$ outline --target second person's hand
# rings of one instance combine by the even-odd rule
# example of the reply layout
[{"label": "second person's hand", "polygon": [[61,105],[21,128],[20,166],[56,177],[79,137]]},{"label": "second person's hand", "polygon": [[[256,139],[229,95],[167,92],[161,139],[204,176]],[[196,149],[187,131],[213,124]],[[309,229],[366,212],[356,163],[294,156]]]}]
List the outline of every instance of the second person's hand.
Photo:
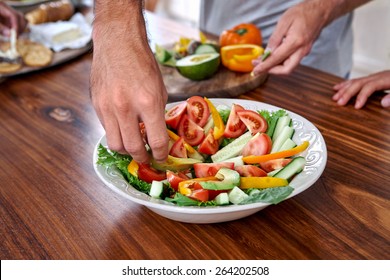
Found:
[{"label": "second person's hand", "polygon": [[21,12],[17,11],[5,3],[0,1],[0,34],[6,36],[10,36],[10,30],[12,29],[16,30],[17,34],[21,34],[24,30],[27,24],[27,22]]}]

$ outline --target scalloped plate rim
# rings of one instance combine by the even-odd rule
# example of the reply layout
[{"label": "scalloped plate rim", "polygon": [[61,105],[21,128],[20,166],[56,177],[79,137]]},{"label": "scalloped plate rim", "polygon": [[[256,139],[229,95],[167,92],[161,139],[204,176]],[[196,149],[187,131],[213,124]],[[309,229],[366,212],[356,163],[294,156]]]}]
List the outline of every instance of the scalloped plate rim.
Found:
[{"label": "scalloped plate rim", "polygon": [[[154,209],[186,215],[190,214],[197,215],[220,214],[228,214],[234,212],[253,210],[258,208],[260,210],[272,204],[268,203],[261,203],[261,202],[243,205],[216,206],[208,207],[186,206],[179,206],[160,200],[156,200],[138,191],[134,188],[122,178],[116,177],[109,181],[103,171],[105,167],[96,165],[97,157],[97,149],[100,143],[106,145],[106,139],[104,134],[95,146],[93,157],[94,170],[103,183],[111,189],[122,196],[136,203],[146,206],[152,210]],[[294,122],[301,121],[303,125],[308,126],[314,132],[316,137],[315,142],[311,143],[305,154],[306,155],[312,150],[314,145],[319,145],[323,148],[319,152],[321,161],[317,167],[313,176],[309,176],[309,179],[305,181],[303,185],[296,186],[299,178],[305,171],[297,175],[289,185],[295,188],[293,193],[284,200],[286,200],[295,196],[309,188],[319,179],[325,168],[327,159],[327,151],[324,139],[319,130],[309,121],[305,118],[291,111],[269,104],[257,101],[238,99],[216,98],[209,98],[216,105],[224,105],[228,106],[233,103],[237,103],[248,109],[265,110],[273,111],[281,109],[286,110]],[[118,180],[126,186],[126,188],[133,192],[138,193],[142,197],[137,197],[128,191],[124,191],[119,188],[117,183],[112,180]],[[169,108],[180,102],[168,103],[166,108]],[[296,132],[293,139],[297,138]]]}]

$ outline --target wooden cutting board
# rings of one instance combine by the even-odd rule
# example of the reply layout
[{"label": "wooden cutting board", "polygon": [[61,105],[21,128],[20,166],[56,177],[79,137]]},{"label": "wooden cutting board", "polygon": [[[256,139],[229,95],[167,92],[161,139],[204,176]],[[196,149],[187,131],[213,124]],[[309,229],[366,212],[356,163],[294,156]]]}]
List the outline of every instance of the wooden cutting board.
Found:
[{"label": "wooden cutting board", "polygon": [[221,65],[217,73],[209,79],[200,81],[192,81],[180,75],[176,68],[160,65],[160,69],[163,77],[164,83],[168,92],[169,101],[175,101],[184,100],[194,95],[204,96],[212,98],[233,98],[252,90],[258,87],[265,82],[268,74],[263,74],[256,77],[251,76],[250,73],[240,73],[231,71]]}]

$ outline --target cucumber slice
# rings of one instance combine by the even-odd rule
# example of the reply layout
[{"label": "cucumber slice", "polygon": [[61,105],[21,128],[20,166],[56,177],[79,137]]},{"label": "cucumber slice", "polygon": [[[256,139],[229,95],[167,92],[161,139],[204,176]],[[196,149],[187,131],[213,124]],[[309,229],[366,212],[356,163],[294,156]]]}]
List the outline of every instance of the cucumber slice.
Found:
[{"label": "cucumber slice", "polygon": [[279,152],[281,147],[287,139],[291,139],[291,138],[293,135],[295,130],[292,127],[288,126],[284,126],[278,136],[273,142],[271,153]]},{"label": "cucumber slice", "polygon": [[244,164],[243,159],[242,161],[243,156],[238,156],[236,157],[224,160],[223,162],[232,162],[234,163],[234,167],[241,166],[245,165]]},{"label": "cucumber slice", "polygon": [[228,194],[229,197],[229,201],[234,204],[238,204],[240,203],[247,198],[248,198],[248,195],[238,187],[234,187]]},{"label": "cucumber slice", "polygon": [[217,195],[214,200],[215,200],[216,204],[219,205],[225,205],[229,204],[229,197],[228,193],[221,193]]},{"label": "cucumber slice", "polygon": [[217,53],[217,51],[215,47],[209,44],[202,44],[198,46],[195,51],[195,54],[200,54],[213,53]]},{"label": "cucumber slice", "polygon": [[280,171],[281,171],[282,168],[278,168],[280,169],[276,169],[272,171],[267,173],[267,176],[272,177]]},{"label": "cucumber slice", "polygon": [[287,116],[280,117],[277,122],[274,132],[273,131],[272,141],[275,141],[279,135],[282,131],[285,126],[290,126],[291,121],[291,117],[287,115]]},{"label": "cucumber slice", "polygon": [[291,149],[297,146],[297,144],[290,138],[288,138],[283,144],[280,148],[279,151],[282,151]]},{"label": "cucumber slice", "polygon": [[159,63],[163,64],[169,60],[172,56],[170,52],[161,46],[156,44],[155,47],[156,53],[155,51],[155,56],[157,60]]},{"label": "cucumber slice", "polygon": [[249,141],[252,137],[251,133],[249,131],[239,137],[226,146],[224,147],[215,154],[211,156],[212,161],[215,162],[221,162],[225,160],[233,158],[239,155],[244,147]]},{"label": "cucumber slice", "polygon": [[287,179],[285,180],[290,180],[294,175],[300,173],[303,169],[306,163],[306,161],[304,157],[296,157],[287,165],[272,177]]},{"label": "cucumber slice", "polygon": [[160,198],[161,195],[163,191],[163,182],[161,181],[152,181],[151,187],[149,193],[150,196],[154,198]]},{"label": "cucumber slice", "polygon": [[214,127],[214,121],[211,115],[209,116],[211,117],[209,117],[207,122],[203,128],[204,130],[205,135],[207,135],[210,129]]},{"label": "cucumber slice", "polygon": [[276,125],[278,121],[278,118],[272,118],[272,119],[268,127],[266,134],[272,139],[275,129]]}]

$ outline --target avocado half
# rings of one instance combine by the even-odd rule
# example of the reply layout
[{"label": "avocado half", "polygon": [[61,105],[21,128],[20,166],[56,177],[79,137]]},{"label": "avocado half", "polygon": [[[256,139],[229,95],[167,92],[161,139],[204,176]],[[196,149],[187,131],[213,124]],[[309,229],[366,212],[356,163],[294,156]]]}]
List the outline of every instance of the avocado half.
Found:
[{"label": "avocado half", "polygon": [[181,75],[189,79],[197,81],[202,80],[209,78],[215,74],[219,68],[220,62],[220,53],[206,53],[204,54],[195,54],[187,56],[181,59],[176,62],[176,67]]}]

